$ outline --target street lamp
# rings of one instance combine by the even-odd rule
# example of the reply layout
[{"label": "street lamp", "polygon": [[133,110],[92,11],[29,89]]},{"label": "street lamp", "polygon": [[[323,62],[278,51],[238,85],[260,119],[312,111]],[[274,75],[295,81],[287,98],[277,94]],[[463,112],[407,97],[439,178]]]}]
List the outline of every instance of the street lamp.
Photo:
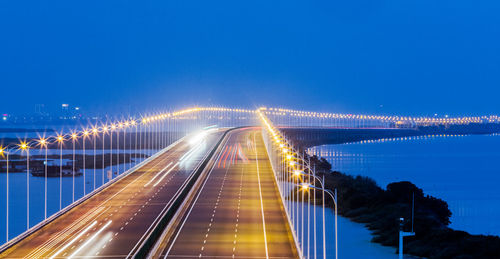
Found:
[{"label": "street lamp", "polygon": [[60,153],[60,170],[59,193],[59,210],[63,209],[62,208],[62,148],[64,140],[64,136],[62,135],[58,135],[57,138],[57,142],[59,143]]},{"label": "street lamp", "polygon": [[96,172],[96,136],[99,131],[98,130],[95,126],[92,130],[93,142],[94,151],[93,158],[94,169],[93,172],[93,190],[95,190],[96,186],[96,178],[95,180]]},{"label": "street lamp", "polygon": [[20,141],[22,142],[18,145],[20,150],[22,151],[26,151],[27,157],[26,171],[27,189],[26,187],[27,193],[27,229],[29,229],[29,206],[29,183],[29,145],[24,141]]},{"label": "street lamp", "polygon": [[3,157],[5,156],[6,158],[6,241],[10,240],[9,239],[9,152],[5,150],[7,149],[5,148],[0,146],[0,156]]},{"label": "street lamp", "polygon": [[45,152],[44,171],[44,194],[44,219],[48,218],[47,217],[47,141],[45,138],[41,138],[38,142],[39,142],[40,147],[45,148]]},{"label": "street lamp", "polygon": [[[324,212],[325,204],[324,199],[325,201],[325,196],[324,194],[327,193],[332,199],[334,203],[335,207],[334,211],[335,221],[335,258],[337,259],[338,257],[338,230],[337,217],[338,213],[337,211],[338,207],[337,200],[337,189],[334,190],[334,194],[331,190],[325,189],[323,184],[322,183],[322,188],[319,188],[313,185],[308,184],[307,188],[302,185],[302,187],[306,190],[310,188],[312,189],[321,190],[323,194],[323,201],[322,200],[323,206],[323,257],[326,259],[326,251],[325,230],[325,217]],[[323,176],[323,180],[324,182],[324,178]]]},{"label": "street lamp", "polygon": [[75,155],[75,142],[77,139],[78,136],[74,131],[71,135],[73,152],[72,157],[72,202],[74,202],[75,198],[75,162],[76,164]]}]

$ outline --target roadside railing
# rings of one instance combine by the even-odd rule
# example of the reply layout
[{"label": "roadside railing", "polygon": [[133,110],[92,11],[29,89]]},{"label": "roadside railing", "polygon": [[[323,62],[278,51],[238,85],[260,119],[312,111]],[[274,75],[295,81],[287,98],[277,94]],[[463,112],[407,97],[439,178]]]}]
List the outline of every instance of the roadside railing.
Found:
[{"label": "roadside railing", "polygon": [[[258,111],[258,115],[262,126],[262,133],[264,141],[271,163],[281,199],[297,250],[301,258],[326,258],[328,252],[326,242],[335,242],[335,258],[338,258],[337,213],[337,200],[336,189],[334,193],[329,190],[325,189],[324,180],[319,178],[308,160],[297,149],[290,141],[286,139],[264,114]],[[325,216],[325,194],[333,200],[335,206],[334,211],[334,237],[326,237],[326,227],[332,223],[326,221]],[[321,217],[318,217],[317,212],[321,205]],[[321,196],[321,204],[317,203]],[[318,250],[322,253],[318,255]]]}]

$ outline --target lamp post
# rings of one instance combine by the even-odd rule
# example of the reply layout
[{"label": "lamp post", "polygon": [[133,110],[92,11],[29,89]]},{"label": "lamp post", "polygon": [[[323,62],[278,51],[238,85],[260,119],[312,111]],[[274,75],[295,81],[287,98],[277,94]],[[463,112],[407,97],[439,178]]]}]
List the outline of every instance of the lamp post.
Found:
[{"label": "lamp post", "polygon": [[27,193],[27,222],[26,220],[27,225],[26,225],[28,230],[29,228],[29,193],[30,195],[29,188],[29,148],[28,144],[25,142],[20,142],[22,143],[18,146],[21,150],[22,151],[26,151],[27,156],[26,171],[27,189],[26,187]]},{"label": "lamp post", "polygon": [[0,156],[4,157],[5,154],[6,160],[6,223],[6,242],[8,242],[9,238],[9,153],[5,148],[1,147],[0,148]]},{"label": "lamp post", "polygon": [[74,202],[75,198],[75,161],[76,163],[75,156],[75,142],[77,138],[77,134],[76,133],[72,133],[71,135],[73,152],[72,157],[72,202]]},{"label": "lamp post", "polygon": [[321,190],[323,194],[322,200],[323,214],[323,258],[327,259],[326,258],[326,237],[325,214],[325,193],[326,193],[331,197],[333,201],[335,206],[334,210],[335,226],[335,258],[337,259],[338,257],[338,228],[337,219],[338,215],[337,196],[337,189],[336,189],[332,192],[324,187],[324,178],[323,176],[323,181],[319,181],[319,178],[313,175],[309,175],[315,178],[320,182],[321,186],[321,188],[315,186],[310,184],[305,183],[301,185],[304,190],[311,189]]},{"label": "lamp post", "polygon": [[44,219],[48,218],[47,217],[47,143],[46,139],[43,138],[39,140],[39,144],[41,148],[45,148],[45,152],[44,169]]},{"label": "lamp post", "polygon": [[102,162],[102,179],[101,186],[104,185],[105,179],[105,144],[105,137],[108,130],[108,128],[106,125],[102,127]]},{"label": "lamp post", "polygon": [[93,140],[93,146],[94,150],[93,159],[94,168],[93,173],[93,190],[95,190],[96,186],[96,136],[98,132],[98,129],[94,127],[92,130]]},{"label": "lamp post", "polygon": [[57,142],[59,143],[60,153],[60,170],[59,193],[59,210],[63,209],[62,208],[62,149],[64,138],[62,135],[59,135],[57,138]]},{"label": "lamp post", "polygon": [[82,154],[83,160],[83,196],[87,195],[86,194],[86,173],[85,175],[86,169],[86,138],[88,137],[89,133],[87,130],[84,130],[83,133],[83,156]]}]

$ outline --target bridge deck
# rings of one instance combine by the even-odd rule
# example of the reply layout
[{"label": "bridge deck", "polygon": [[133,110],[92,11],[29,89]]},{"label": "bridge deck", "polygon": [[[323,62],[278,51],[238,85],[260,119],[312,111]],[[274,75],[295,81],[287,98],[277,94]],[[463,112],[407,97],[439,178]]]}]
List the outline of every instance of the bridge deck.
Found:
[{"label": "bridge deck", "polygon": [[151,225],[165,207],[169,205],[174,194],[188,177],[207,151],[211,149],[221,135],[221,132],[207,136],[206,145],[201,147],[191,156],[183,162],[178,164],[180,158],[194,148],[186,141],[178,143],[174,147],[132,173],[103,190],[5,251],[1,254],[0,258],[10,258],[85,257],[123,258],[127,256],[136,246]]},{"label": "bridge deck", "polygon": [[202,186],[193,200],[189,208],[177,227],[177,234],[164,243],[160,257],[177,258],[197,258],[202,257],[213,258],[293,258],[297,256],[272,173],[271,167],[259,129],[252,128],[232,131],[221,153]]}]

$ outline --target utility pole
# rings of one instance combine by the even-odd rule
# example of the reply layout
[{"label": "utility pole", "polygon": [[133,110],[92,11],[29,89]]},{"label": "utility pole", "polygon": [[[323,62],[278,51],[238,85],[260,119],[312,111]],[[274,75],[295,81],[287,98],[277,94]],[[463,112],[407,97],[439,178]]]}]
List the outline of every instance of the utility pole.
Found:
[{"label": "utility pole", "polygon": [[413,236],[416,234],[412,231],[413,232],[404,232],[403,229],[404,222],[404,218],[400,218],[399,221],[400,221],[399,224],[399,259],[403,259],[403,238],[407,236]]}]

